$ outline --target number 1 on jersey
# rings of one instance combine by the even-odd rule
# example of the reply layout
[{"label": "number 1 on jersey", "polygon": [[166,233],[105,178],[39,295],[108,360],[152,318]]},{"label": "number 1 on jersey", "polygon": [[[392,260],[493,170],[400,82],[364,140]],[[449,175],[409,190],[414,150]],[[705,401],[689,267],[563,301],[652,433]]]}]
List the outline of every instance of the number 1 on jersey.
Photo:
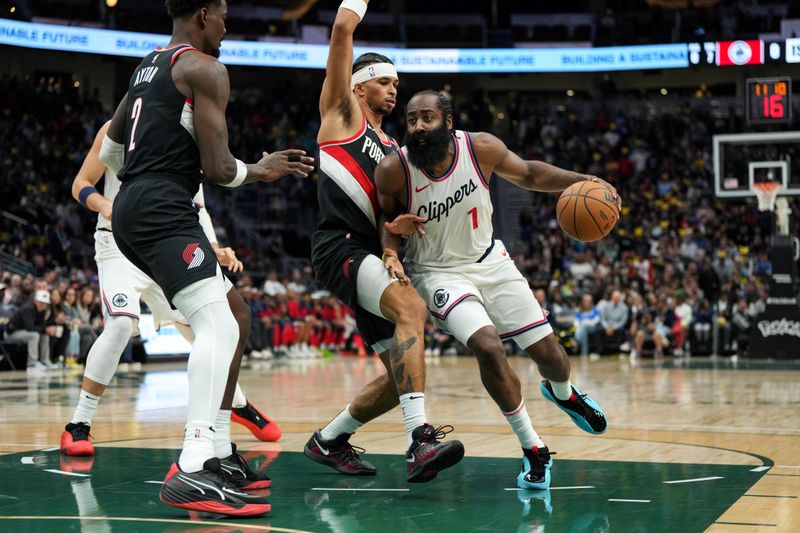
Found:
[{"label": "number 1 on jersey", "polygon": [[142,98],[140,97],[134,101],[132,108],[131,119],[133,120],[133,124],[131,130],[131,137],[130,144],[128,149],[129,153],[135,149],[135,134],[139,119],[141,114],[142,102]]},{"label": "number 1 on jersey", "polygon": [[477,229],[478,227],[478,220],[477,207],[473,207],[473,208],[468,211],[468,212],[471,216],[472,220],[472,226],[473,230]]}]

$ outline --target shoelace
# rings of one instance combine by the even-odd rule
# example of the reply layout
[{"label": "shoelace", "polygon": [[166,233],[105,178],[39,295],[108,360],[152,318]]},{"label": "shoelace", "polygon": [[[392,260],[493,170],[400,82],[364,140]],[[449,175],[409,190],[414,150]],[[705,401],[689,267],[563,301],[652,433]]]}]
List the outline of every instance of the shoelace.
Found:
[{"label": "shoelace", "polygon": [[576,404],[580,405],[585,414],[597,416],[595,417],[601,417],[598,411],[590,406],[585,400],[588,394],[581,394],[577,396],[580,401],[575,401]]},{"label": "shoelace", "polygon": [[73,437],[73,441],[78,440],[89,440],[90,434],[90,427],[82,424],[76,424],[70,432]]},{"label": "shoelace", "polygon": [[347,442],[342,445],[342,449],[338,454],[343,458],[358,461],[361,454],[364,454],[366,450],[364,448],[350,444],[351,443]]},{"label": "shoelace", "polygon": [[434,429],[430,436],[425,439],[431,441],[438,441],[443,439],[447,434],[451,433],[455,428],[451,425],[443,425]]}]

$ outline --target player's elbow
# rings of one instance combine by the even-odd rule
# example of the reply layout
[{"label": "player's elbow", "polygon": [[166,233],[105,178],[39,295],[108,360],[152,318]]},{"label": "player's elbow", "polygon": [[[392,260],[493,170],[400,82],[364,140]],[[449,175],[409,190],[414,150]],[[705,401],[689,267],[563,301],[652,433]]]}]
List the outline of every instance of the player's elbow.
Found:
[{"label": "player's elbow", "polygon": [[216,184],[227,184],[235,178],[237,170],[235,159],[231,158],[229,162],[227,159],[222,160],[208,161],[204,162],[202,166],[204,175],[211,181]]},{"label": "player's elbow", "polygon": [[348,10],[339,10],[335,19],[331,31],[331,39],[332,41],[335,37],[352,35],[359,21],[358,17],[355,14]]}]

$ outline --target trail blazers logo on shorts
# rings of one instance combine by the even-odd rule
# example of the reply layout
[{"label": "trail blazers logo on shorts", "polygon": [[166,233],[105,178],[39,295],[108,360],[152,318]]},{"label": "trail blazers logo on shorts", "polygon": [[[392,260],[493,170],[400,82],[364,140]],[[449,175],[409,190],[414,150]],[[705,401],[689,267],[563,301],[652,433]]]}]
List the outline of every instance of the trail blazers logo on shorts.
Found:
[{"label": "trail blazers logo on shorts", "polygon": [[434,293],[433,299],[435,304],[437,308],[441,308],[445,306],[449,300],[450,295],[448,291],[444,289],[437,289]]},{"label": "trail blazers logo on shorts", "polygon": [[198,267],[203,263],[205,256],[203,250],[199,247],[200,243],[196,242],[187,245],[182,254],[183,260],[188,266],[186,270]]}]

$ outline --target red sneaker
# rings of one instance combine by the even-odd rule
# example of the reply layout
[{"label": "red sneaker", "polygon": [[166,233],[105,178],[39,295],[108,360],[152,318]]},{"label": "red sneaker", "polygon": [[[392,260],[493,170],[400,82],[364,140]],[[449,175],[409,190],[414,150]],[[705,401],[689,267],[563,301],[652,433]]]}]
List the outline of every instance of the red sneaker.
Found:
[{"label": "red sneaker", "polygon": [[277,424],[262,413],[248,401],[244,407],[232,409],[231,420],[247,428],[257,439],[267,442],[275,442],[279,440],[282,434],[280,429]]},{"label": "red sneaker", "polygon": [[66,425],[65,430],[62,434],[60,447],[61,452],[69,456],[94,456],[94,447],[90,439],[90,426],[81,422],[76,424],[70,423]]}]

